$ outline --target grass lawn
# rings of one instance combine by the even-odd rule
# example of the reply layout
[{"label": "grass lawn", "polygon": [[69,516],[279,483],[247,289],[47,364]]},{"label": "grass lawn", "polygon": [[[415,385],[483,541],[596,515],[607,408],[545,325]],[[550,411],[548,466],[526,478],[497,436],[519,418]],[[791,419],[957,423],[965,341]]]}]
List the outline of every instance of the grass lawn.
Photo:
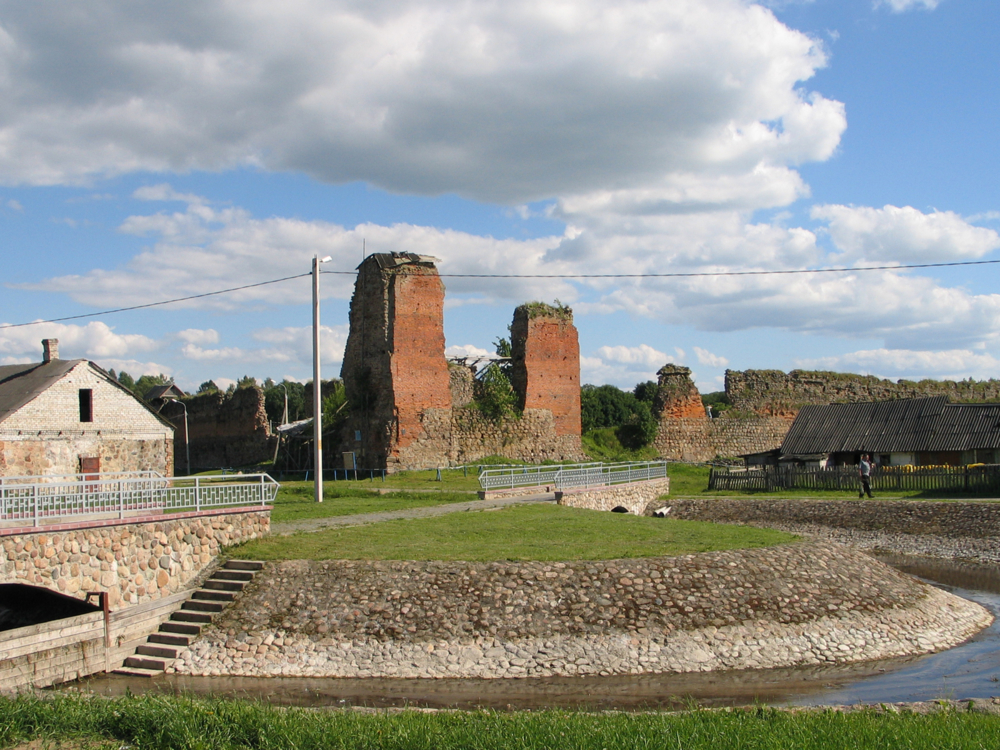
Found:
[{"label": "grass lawn", "polygon": [[999,716],[953,710],[931,714],[815,711],[790,713],[764,708],[728,711],[693,711],[677,714],[649,713],[596,713],[551,711],[505,713],[490,711],[369,713],[276,708],[263,703],[150,695],[109,699],[81,696],[24,696],[0,699],[0,747],[29,747],[112,748],[130,747],[145,750],[284,750],[370,749],[419,750],[614,750],[650,749],[721,750],[726,747],[747,750],[855,750],[859,748],[958,749],[995,748],[1000,731]]},{"label": "grass lawn", "polygon": [[226,554],[243,559],[363,559],[488,561],[497,560],[540,560],[607,559],[675,555],[715,550],[766,546],[795,540],[795,536],[773,530],[617,514],[543,504],[511,507],[487,512],[456,513],[430,518],[401,520],[356,527],[339,528],[254,541],[229,549]]},{"label": "grass lawn", "polygon": [[394,492],[384,495],[370,489],[353,486],[353,483],[339,482],[324,483],[324,503],[314,502],[314,486],[312,482],[285,482],[279,489],[272,514],[272,522],[277,523],[319,518],[432,506],[474,500],[476,495],[457,492]]}]

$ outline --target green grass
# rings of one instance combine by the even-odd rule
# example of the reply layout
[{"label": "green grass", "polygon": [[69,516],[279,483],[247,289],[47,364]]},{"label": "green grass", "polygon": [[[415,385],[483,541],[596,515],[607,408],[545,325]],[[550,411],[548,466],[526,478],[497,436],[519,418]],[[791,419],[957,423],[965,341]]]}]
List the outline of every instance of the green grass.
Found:
[{"label": "green grass", "polygon": [[590,460],[612,463],[617,462],[658,460],[657,450],[652,446],[648,446],[638,449],[630,449],[623,447],[616,434],[615,428],[604,428],[589,431],[581,436],[583,450]]},{"label": "green grass", "polygon": [[496,711],[365,713],[335,710],[284,709],[254,702],[150,695],[110,699],[66,695],[42,698],[24,695],[15,699],[0,698],[0,748],[35,741],[43,745],[130,747],[140,750],[336,750],[350,748],[361,750],[667,750],[719,750],[737,747],[741,750],[855,750],[859,748],[906,748],[910,750],[978,750],[996,747],[1000,729],[1000,716],[953,710],[930,714],[816,711],[789,713],[766,708],[726,711],[693,711],[677,714],[647,713],[638,714],[550,711],[501,713]]},{"label": "green grass", "polygon": [[476,499],[475,495],[456,492],[392,492],[384,495],[365,487],[346,482],[334,482],[324,483],[324,503],[316,503],[314,499],[314,486],[312,482],[285,482],[279,489],[272,514],[272,522],[279,523],[310,519],[441,505],[458,502],[465,502]]},{"label": "green grass", "polygon": [[715,550],[766,546],[796,540],[796,536],[768,529],[653,518],[578,509],[543,504],[511,507],[490,512],[458,513],[429,518],[394,521],[257,540],[229,549],[226,554],[243,559],[359,559],[488,561],[497,560],[540,560],[607,559],[675,555]]}]

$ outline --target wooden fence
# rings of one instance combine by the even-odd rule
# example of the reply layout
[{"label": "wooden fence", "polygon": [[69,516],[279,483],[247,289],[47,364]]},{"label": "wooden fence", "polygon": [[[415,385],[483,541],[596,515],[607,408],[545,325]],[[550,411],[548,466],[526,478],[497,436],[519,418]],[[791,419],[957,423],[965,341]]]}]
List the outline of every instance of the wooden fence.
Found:
[{"label": "wooden fence", "polygon": [[[767,492],[790,489],[857,491],[861,488],[857,466],[842,466],[825,468],[777,467],[764,467],[746,470],[715,467],[710,470],[709,489],[725,491],[756,491]],[[963,467],[877,467],[872,471],[871,486],[873,492],[914,490],[986,492],[1000,492],[1000,465],[980,465]]]}]

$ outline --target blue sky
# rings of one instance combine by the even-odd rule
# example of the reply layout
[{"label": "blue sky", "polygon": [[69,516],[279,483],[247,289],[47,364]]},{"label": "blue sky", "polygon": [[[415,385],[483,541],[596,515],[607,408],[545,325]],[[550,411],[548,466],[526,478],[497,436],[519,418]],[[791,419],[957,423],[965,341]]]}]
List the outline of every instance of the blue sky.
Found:
[{"label": "blue sky", "polygon": [[[0,0],[0,252],[5,270],[0,323],[14,324],[97,312],[306,273],[313,255],[331,255],[330,270],[351,271],[368,252],[409,251],[439,256],[442,274],[695,273],[977,261],[1000,259],[997,137],[1000,5],[986,0],[824,0],[751,3],[740,0],[521,2],[269,2],[27,3]],[[520,301],[561,299],[575,307],[585,382],[634,386],[669,361],[690,366],[702,391],[720,389],[725,368],[830,369],[891,377],[988,378],[1000,371],[998,268],[985,266],[830,274],[618,280],[447,278],[446,342],[453,353],[492,349]],[[41,337],[59,337],[63,357],[84,357],[132,374],[164,372],[188,390],[208,379],[311,377],[309,282],[297,280],[189,303],[56,323],[0,328],[0,363],[38,361]],[[350,275],[323,275],[324,376],[337,375],[347,330]]]}]

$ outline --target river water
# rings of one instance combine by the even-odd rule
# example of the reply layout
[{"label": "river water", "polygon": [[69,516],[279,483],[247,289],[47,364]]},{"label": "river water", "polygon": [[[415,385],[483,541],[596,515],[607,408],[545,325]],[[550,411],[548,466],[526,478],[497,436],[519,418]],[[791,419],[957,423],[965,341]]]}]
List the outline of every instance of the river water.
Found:
[{"label": "river water", "polygon": [[883,561],[949,591],[982,604],[998,618],[993,625],[960,646],[938,654],[849,665],[686,674],[604,677],[534,678],[513,680],[469,680],[197,677],[166,675],[151,679],[106,674],[76,683],[71,687],[109,695],[152,691],[247,698],[280,705],[457,708],[535,709],[548,707],[631,710],[698,706],[781,705],[819,705],[1000,697],[1000,568],[902,556],[884,556]]}]

